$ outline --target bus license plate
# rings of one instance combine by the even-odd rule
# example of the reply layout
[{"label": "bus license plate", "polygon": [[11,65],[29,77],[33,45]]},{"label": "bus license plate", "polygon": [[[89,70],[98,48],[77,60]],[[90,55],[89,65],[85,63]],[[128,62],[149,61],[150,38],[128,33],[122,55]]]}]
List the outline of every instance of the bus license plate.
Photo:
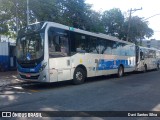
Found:
[{"label": "bus license plate", "polygon": [[31,77],[31,75],[29,74],[27,74],[26,77]]}]

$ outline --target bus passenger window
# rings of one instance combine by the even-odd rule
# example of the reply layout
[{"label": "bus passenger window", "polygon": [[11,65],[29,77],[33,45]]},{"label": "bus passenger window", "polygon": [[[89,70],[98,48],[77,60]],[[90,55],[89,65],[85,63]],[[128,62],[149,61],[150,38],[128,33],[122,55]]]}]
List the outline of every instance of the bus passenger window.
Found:
[{"label": "bus passenger window", "polygon": [[140,52],[140,59],[143,60],[144,60],[144,54],[141,50]]},{"label": "bus passenger window", "polygon": [[76,48],[76,52],[83,53],[85,53],[86,52],[84,48],[85,45],[82,43]]},{"label": "bus passenger window", "polygon": [[63,36],[60,37],[60,43],[61,41],[60,45],[61,49],[61,53],[65,56],[67,56],[69,51],[68,38]]},{"label": "bus passenger window", "polygon": [[64,57],[68,56],[69,52],[69,45],[67,32],[63,30],[54,28],[50,28],[48,32],[48,36],[49,48],[49,57],[52,58],[60,57]]}]

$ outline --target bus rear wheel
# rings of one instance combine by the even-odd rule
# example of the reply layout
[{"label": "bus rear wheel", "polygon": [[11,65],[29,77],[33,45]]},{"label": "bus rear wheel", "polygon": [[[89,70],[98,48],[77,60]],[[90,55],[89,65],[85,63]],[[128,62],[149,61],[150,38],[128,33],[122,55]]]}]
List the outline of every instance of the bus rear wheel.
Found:
[{"label": "bus rear wheel", "polygon": [[144,72],[143,70],[144,73],[147,72],[147,65],[144,65]]},{"label": "bus rear wheel", "polygon": [[117,77],[122,77],[124,74],[124,70],[122,66],[119,66],[117,75],[119,76]]},{"label": "bus rear wheel", "polygon": [[158,63],[157,66],[157,72],[160,68],[159,64]]},{"label": "bus rear wheel", "polygon": [[80,84],[84,83],[84,81],[86,77],[84,70],[82,68],[78,67],[79,68],[76,68],[74,73],[73,80],[73,84],[77,85]]}]

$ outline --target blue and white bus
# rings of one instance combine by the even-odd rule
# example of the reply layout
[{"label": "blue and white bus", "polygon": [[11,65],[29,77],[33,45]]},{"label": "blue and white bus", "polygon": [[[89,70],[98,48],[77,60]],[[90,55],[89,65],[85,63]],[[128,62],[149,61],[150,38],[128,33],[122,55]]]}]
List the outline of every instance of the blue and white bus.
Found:
[{"label": "blue and white bus", "polygon": [[147,70],[151,70],[155,69],[159,70],[160,66],[160,50],[153,48],[149,48],[140,46],[136,46],[136,71],[141,71],[146,72]]},{"label": "blue and white bus", "polygon": [[43,82],[53,82],[69,80],[73,80],[73,84],[80,84],[84,82],[86,77],[91,77],[104,75],[117,74],[120,78],[126,72],[130,72],[135,70],[136,66],[135,49],[135,45],[104,34],[99,34],[86,31],[67,26],[60,24],[52,22],[42,22],[30,25],[27,27],[20,30],[18,35],[17,42],[17,60],[19,77],[24,80],[29,80]]}]

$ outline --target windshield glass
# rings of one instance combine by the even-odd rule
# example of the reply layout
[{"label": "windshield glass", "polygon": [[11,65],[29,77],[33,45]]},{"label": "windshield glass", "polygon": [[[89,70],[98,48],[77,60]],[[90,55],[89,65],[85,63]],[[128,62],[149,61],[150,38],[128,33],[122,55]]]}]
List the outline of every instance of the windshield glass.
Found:
[{"label": "windshield glass", "polygon": [[44,46],[44,33],[31,33],[33,34],[29,34],[18,38],[17,41],[17,59],[22,61],[26,61],[27,59],[27,61],[34,60],[41,58],[43,56]]}]

